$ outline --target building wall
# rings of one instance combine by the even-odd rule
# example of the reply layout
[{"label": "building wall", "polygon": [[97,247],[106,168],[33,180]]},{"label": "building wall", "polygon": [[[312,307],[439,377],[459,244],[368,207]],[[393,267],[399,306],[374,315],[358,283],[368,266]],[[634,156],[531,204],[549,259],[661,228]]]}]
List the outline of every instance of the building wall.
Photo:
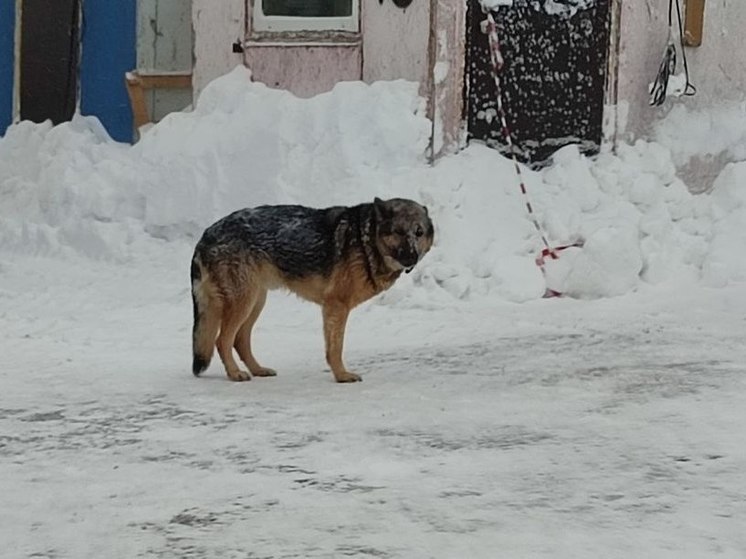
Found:
[{"label": "building wall", "polygon": [[130,102],[125,86],[124,75],[136,65],[136,5],[134,1],[110,0],[83,1],[83,26],[81,37],[79,75],[79,109],[82,115],[96,115],[114,140],[125,142],[131,142],[133,138],[133,121]]},{"label": "building wall", "polygon": [[462,0],[436,0],[434,4],[430,40],[433,54],[431,64],[431,92],[430,96],[431,118],[433,122],[432,151],[433,158],[456,150],[462,143],[464,97],[463,93],[465,74],[466,48],[466,3]]},{"label": "building wall", "polygon": [[[711,0],[705,4],[703,41],[701,47],[686,47],[691,79],[697,88],[696,96],[667,101],[662,108],[651,108],[648,104],[648,86],[655,78],[667,40],[667,0],[622,0],[618,95],[618,100],[630,104],[625,131],[626,137],[639,137],[649,133],[654,122],[666,114],[673,103],[682,103],[694,109],[709,107],[724,101],[743,100],[746,90],[746,66],[743,54],[743,34],[746,29],[746,2],[729,0]],[[677,73],[684,70],[679,59]],[[674,30],[674,37],[678,41],[678,30]]]},{"label": "building wall", "polygon": [[361,0],[361,11],[363,35],[363,80],[369,82],[404,78],[424,85],[428,83],[429,69],[429,58],[428,54],[431,0],[414,0],[410,6],[403,10],[395,6],[392,0],[386,0],[382,3],[377,0]]},{"label": "building wall", "polygon": [[339,81],[353,81],[362,79],[362,42],[361,35],[350,33],[318,32],[295,32],[290,36],[281,34],[254,32],[252,19],[253,0],[246,0],[246,36],[244,62],[252,72],[252,80],[266,84],[271,87],[290,91],[300,97],[310,97],[329,90]]},{"label": "building wall", "polygon": [[[135,0],[90,0],[80,3],[74,3],[65,10],[63,3],[52,3],[58,13],[52,13],[48,2],[33,3],[28,0],[3,0],[0,4],[0,136],[4,133],[8,122],[24,118],[35,120],[51,119],[57,122],[69,119],[77,109],[84,115],[97,116],[114,140],[132,141],[132,120],[130,104],[124,83],[124,73],[135,67]],[[60,62],[65,71],[61,80],[65,82],[63,94],[57,84],[24,85],[24,80],[33,75],[38,66],[43,80],[55,74],[58,80]],[[61,44],[51,45],[44,42],[60,29],[64,29]],[[40,9],[46,16],[34,17],[34,8]],[[62,102],[66,103],[63,111],[54,108]],[[81,29],[77,28],[79,15],[84,23]],[[28,49],[29,43],[34,49]]]},{"label": "building wall", "polygon": [[[746,100],[746,66],[743,55],[743,32],[746,27],[746,2],[729,0],[711,0],[705,4],[702,46],[686,48],[691,80],[698,90],[695,96],[667,99],[663,107],[649,107],[648,87],[655,78],[667,40],[667,0],[615,0],[621,3],[620,33],[619,38],[617,98],[621,116],[618,120],[616,139],[623,141],[647,137],[652,133],[655,122],[661,119],[678,103],[695,110],[716,106],[721,103]],[[715,155],[694,158],[679,168],[679,174],[693,191],[708,190],[726,162],[723,157]],[[684,71],[680,55],[676,73]],[[674,28],[674,38],[678,42],[678,29]]]},{"label": "building wall", "polygon": [[[137,0],[137,69],[141,71],[170,72],[188,72],[192,70],[193,49],[192,40],[192,17],[191,0]],[[170,112],[182,110],[192,102],[192,94],[191,90],[174,89],[149,90],[146,95],[152,120],[157,121]]]},{"label": "building wall", "polygon": [[244,40],[246,25],[246,0],[192,0],[192,20],[194,37],[193,94],[195,100],[207,84],[214,79],[228,72],[236,66],[243,63],[243,54],[232,52],[232,43]]},{"label": "building wall", "polygon": [[[465,0],[415,0],[405,9],[397,8],[392,0],[360,0],[360,34],[294,36],[286,40],[252,32],[251,12],[254,0],[222,0],[217,6],[213,0],[193,0],[194,55],[193,92],[195,100],[208,82],[243,63],[251,69],[255,80],[276,88],[288,89],[300,97],[307,97],[331,89],[336,82],[348,80],[363,80],[369,83],[382,80],[406,79],[420,83],[420,93],[430,101],[429,114],[437,123],[433,130],[437,137],[433,143],[434,152],[445,152],[459,142],[461,127],[464,50]],[[245,50],[243,55],[232,52],[232,44],[241,39]],[[435,84],[431,78],[436,67],[436,56],[439,80]]]},{"label": "building wall", "polygon": [[[80,40],[80,63],[76,68],[79,85],[73,104],[77,103],[82,113],[95,115],[101,120],[114,138],[124,141],[132,141],[132,119],[130,102],[124,84],[124,73],[132,69],[191,72],[193,55],[192,34],[191,0],[87,0],[82,3],[84,24],[80,33],[72,36]],[[29,0],[3,0],[0,4],[0,133],[4,132],[9,118],[23,115],[22,96],[20,92],[20,65],[23,58],[20,54],[22,42],[21,25],[15,25],[16,36],[14,41],[13,21],[21,22],[22,7],[28,8]],[[189,91],[164,90],[151,93],[151,108],[157,120],[170,111],[182,109],[191,103],[192,97]],[[50,95],[55,93],[42,87],[42,94]],[[33,45],[38,42],[27,34]],[[10,86],[3,82],[10,80]]]},{"label": "building wall", "polygon": [[[305,97],[329,90],[338,81],[363,79],[368,82],[402,78],[426,84],[429,69],[428,42],[430,19],[430,0],[416,0],[405,10],[396,7],[391,0],[361,0],[361,37],[316,37],[309,35],[307,39],[275,40],[252,32],[251,19],[252,0],[222,0],[217,6],[213,0],[193,0],[193,22],[195,37],[194,94],[196,98],[208,82],[243,62],[252,70],[255,79],[272,87],[283,88]],[[238,39],[247,40],[244,55],[232,53],[231,45]]]},{"label": "building wall", "polygon": [[281,47],[268,43],[253,43],[246,47],[246,65],[252,70],[252,79],[274,88],[289,90],[299,97],[309,97],[329,90],[339,81],[352,81],[361,79],[362,66],[361,43],[358,41],[349,43],[339,42],[301,44]]}]

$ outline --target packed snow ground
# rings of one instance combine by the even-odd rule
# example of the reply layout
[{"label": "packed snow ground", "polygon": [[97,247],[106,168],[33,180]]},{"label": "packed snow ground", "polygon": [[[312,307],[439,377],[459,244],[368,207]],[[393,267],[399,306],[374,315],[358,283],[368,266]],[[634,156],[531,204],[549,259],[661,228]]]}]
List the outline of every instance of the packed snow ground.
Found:
[{"label": "packed snow ground", "polygon": [[[193,113],[172,115],[131,148],[110,142],[92,118],[56,127],[20,124],[0,140],[0,325],[4,366],[0,370],[0,540],[5,557],[97,557],[404,557],[742,557],[746,555],[746,452],[742,431],[746,413],[746,263],[743,259],[746,163],[726,168],[709,195],[692,196],[675,176],[672,160],[697,151],[693,144],[668,146],[676,121],[668,121],[658,144],[641,142],[589,161],[567,147],[543,173],[528,173],[531,196],[553,243],[585,239],[585,248],[564,252],[545,280],[532,261],[539,246],[507,162],[494,152],[476,145],[429,168],[423,160],[429,129],[412,84],[342,84],[330,93],[305,101],[249,82],[247,72],[240,69],[211,84]],[[191,317],[188,272],[194,237],[214,219],[238,207],[268,202],[299,202],[318,206],[370,200],[375,196],[411,196],[429,205],[437,227],[437,245],[416,270],[383,296],[353,312],[348,331],[345,360],[365,381],[352,386],[334,385],[323,359],[320,312],[312,305],[275,292],[258,323],[255,348],[259,360],[279,370],[278,378],[230,384],[217,361],[200,380],[189,374]],[[740,136],[731,130],[732,142],[719,148],[738,159]],[[578,298],[540,299],[548,285]]]},{"label": "packed snow ground", "polygon": [[6,557],[96,558],[101,557],[245,558],[386,557],[396,558],[591,557],[743,557],[746,552],[746,447],[743,436],[746,402],[746,289],[682,289],[675,298],[652,287],[638,294],[586,302],[560,298],[520,304],[464,305],[434,311],[370,304],[352,314],[347,345],[347,364],[365,377],[359,385],[335,385],[325,366],[318,308],[281,294],[271,297],[257,330],[256,355],[279,371],[279,377],[238,384],[227,381],[218,362],[199,380],[189,374],[190,311],[184,271],[173,265],[188,255],[187,251],[163,261],[135,267],[15,256],[4,260],[0,323],[4,333],[0,430],[0,537]]}]

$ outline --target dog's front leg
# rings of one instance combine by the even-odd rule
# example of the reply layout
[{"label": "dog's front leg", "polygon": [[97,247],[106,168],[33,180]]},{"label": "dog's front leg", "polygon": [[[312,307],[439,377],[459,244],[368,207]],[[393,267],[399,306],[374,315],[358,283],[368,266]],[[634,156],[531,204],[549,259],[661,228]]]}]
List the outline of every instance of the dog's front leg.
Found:
[{"label": "dog's front leg", "polygon": [[345,328],[350,309],[346,304],[338,301],[326,301],[322,306],[324,335],[325,337],[326,355],[326,359],[334,375],[336,381],[342,383],[356,382],[362,380],[360,376],[347,371],[342,360],[342,353],[343,349]]}]

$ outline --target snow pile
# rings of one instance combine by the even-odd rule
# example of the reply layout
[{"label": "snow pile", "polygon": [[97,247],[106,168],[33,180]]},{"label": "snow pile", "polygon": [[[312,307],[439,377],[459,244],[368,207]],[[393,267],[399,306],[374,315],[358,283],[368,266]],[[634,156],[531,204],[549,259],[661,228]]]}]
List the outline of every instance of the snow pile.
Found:
[{"label": "snow pile", "polygon": [[556,165],[544,172],[545,180],[553,191],[556,202],[548,200],[549,208],[559,203],[561,210],[550,210],[548,217],[549,230],[556,239],[573,231],[585,241],[583,249],[568,249],[558,261],[549,263],[550,288],[576,296],[601,296],[622,294],[634,288],[641,279],[649,283],[659,283],[685,275],[697,276],[707,249],[709,201],[706,197],[694,197],[676,175],[669,153],[657,144],[638,142],[633,146],[621,146],[617,156],[602,153],[593,163],[579,155],[576,148],[569,146],[555,154]]},{"label": "snow pile", "polygon": [[746,161],[727,165],[714,184],[712,195],[712,239],[703,267],[703,278],[706,284],[715,287],[720,287],[734,281],[742,282],[746,280],[746,261],[744,247],[746,243]]},{"label": "snow pile", "polygon": [[[189,225],[190,232],[201,229],[219,216],[248,205],[300,202],[317,205],[332,200],[336,203],[354,203],[361,197],[372,198],[376,184],[405,168],[420,163],[429,140],[431,125],[424,115],[425,104],[417,95],[417,84],[404,81],[366,85],[360,82],[339,82],[332,91],[309,99],[300,99],[285,91],[278,91],[250,81],[250,71],[240,67],[204,89],[194,112],[172,114],[150,130],[133,149],[133,155],[152,169],[143,186],[147,196],[145,220],[150,230],[171,231]],[[354,191],[344,186],[349,183],[358,185]]]},{"label": "snow pile", "polygon": [[344,190],[346,181],[359,185],[376,185],[401,169],[421,163],[430,136],[430,123],[424,116],[424,102],[417,97],[417,84],[401,81],[383,84],[340,83],[331,92],[306,100],[250,81],[250,72],[240,66],[205,89],[193,113],[173,113],[151,128],[134,147],[112,142],[96,118],[82,117],[53,128],[49,123],[38,125],[25,122],[10,128],[0,143],[0,244],[49,254],[71,246],[92,257],[118,258],[141,230],[169,240],[198,234],[217,217],[244,206],[301,200],[319,205],[330,199],[348,203],[375,196],[374,189]]},{"label": "snow pile", "polygon": [[655,139],[671,150],[676,165],[684,165],[693,157],[724,155],[726,161],[746,160],[746,102],[728,103],[703,111],[692,110],[681,104],[674,106],[666,117],[655,127]]},{"label": "snow pile", "polygon": [[552,244],[562,245],[582,240],[585,246],[562,251],[560,260],[547,262],[546,278],[533,261],[542,247],[526,211],[511,162],[478,143],[429,167],[424,157],[431,130],[415,83],[399,82],[373,84],[341,83],[331,92],[306,100],[251,82],[249,71],[239,68],[209,85],[192,113],[174,113],[153,128],[133,147],[112,142],[94,118],[79,118],[59,126],[23,124],[11,128],[0,144],[0,249],[30,253],[61,254],[72,250],[94,258],[125,260],[135,258],[156,238],[184,246],[216,219],[240,207],[269,203],[297,203],[318,206],[358,203],[380,197],[407,196],[428,204],[436,226],[436,246],[423,262],[380,300],[385,304],[436,305],[483,297],[521,302],[541,297],[547,287],[577,297],[602,297],[623,294],[645,282],[657,284],[685,277],[716,285],[746,279],[746,267],[736,250],[745,240],[739,224],[746,220],[746,201],[743,194],[746,166],[733,164],[720,177],[711,196],[693,196],[676,176],[670,151],[659,144],[642,142],[588,160],[573,145],[556,152],[553,164],[540,172],[526,171],[526,180],[536,213]]},{"label": "snow pile", "polygon": [[128,219],[142,219],[144,202],[136,195],[138,177],[141,171],[129,155],[128,147],[111,141],[96,119],[76,117],[72,122],[55,127],[48,123],[36,125],[26,121],[11,127],[0,141],[0,246],[17,250],[23,253],[54,254],[72,248],[90,256],[117,258],[120,246],[132,241]]},{"label": "snow pile", "polygon": [[[553,165],[540,172],[525,171],[526,184],[537,216],[554,247],[583,240],[585,246],[561,251],[559,261],[547,260],[545,279],[534,261],[543,247],[528,217],[512,164],[486,147],[475,144],[457,156],[446,158],[433,167],[399,177],[396,188],[403,192],[410,183],[422,185],[411,194],[434,208],[438,235],[436,247],[413,275],[418,284],[438,286],[455,298],[488,297],[520,302],[541,297],[547,287],[575,297],[603,297],[623,294],[637,287],[641,281],[656,284],[685,277],[698,278],[707,258],[713,222],[710,197],[692,195],[676,176],[669,153],[659,145],[639,142],[633,146],[622,146],[618,155],[602,154],[594,160],[582,156],[576,146],[568,146],[555,153]],[[422,297],[433,297],[430,289]]]}]

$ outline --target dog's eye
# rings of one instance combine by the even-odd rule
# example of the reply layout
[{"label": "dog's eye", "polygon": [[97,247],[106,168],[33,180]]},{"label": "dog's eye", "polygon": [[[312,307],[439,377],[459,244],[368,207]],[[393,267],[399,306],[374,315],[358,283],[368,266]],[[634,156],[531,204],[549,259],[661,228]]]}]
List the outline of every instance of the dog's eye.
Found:
[{"label": "dog's eye", "polygon": [[415,231],[415,235],[416,237],[420,237],[423,236],[424,232],[421,226],[417,226],[416,230]]}]

